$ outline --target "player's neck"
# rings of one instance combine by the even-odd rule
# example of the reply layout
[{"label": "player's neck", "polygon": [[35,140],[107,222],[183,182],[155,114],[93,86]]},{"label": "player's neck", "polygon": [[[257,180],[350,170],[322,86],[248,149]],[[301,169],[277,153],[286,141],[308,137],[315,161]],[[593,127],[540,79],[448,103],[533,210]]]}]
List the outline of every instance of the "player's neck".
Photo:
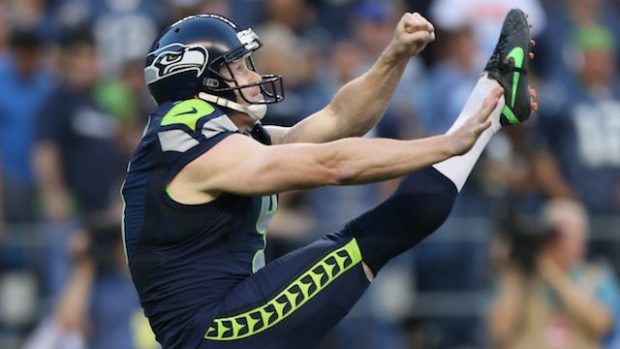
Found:
[{"label": "player's neck", "polygon": [[247,115],[247,114],[239,112],[233,111],[231,111],[228,115],[230,120],[235,124],[239,130],[243,132],[246,130],[250,130],[254,127],[255,123],[256,122]]}]

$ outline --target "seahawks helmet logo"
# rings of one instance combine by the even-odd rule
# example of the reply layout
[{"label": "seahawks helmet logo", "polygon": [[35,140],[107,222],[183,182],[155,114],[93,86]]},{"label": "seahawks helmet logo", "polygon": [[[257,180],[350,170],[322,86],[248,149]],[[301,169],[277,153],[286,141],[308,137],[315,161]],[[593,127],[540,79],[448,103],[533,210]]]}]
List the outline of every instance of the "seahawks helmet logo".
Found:
[{"label": "seahawks helmet logo", "polygon": [[203,46],[197,45],[192,45],[172,44],[161,48],[150,54],[155,56],[150,65],[145,68],[145,80],[148,85],[163,78],[180,73],[191,71],[195,71],[197,78],[203,73],[208,61],[208,51]]}]

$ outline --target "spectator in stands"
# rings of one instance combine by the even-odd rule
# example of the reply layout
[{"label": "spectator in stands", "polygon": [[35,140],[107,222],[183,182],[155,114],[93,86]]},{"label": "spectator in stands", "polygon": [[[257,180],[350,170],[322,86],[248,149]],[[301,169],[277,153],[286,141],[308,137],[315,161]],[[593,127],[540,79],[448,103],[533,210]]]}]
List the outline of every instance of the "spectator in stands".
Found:
[{"label": "spectator in stands", "polygon": [[612,32],[617,37],[620,33],[620,15],[610,7],[612,1],[600,0],[566,0],[546,4],[548,8],[548,24],[539,37],[536,51],[538,71],[539,75],[549,79],[568,74],[572,74],[578,63],[575,59],[573,43],[574,33],[580,28],[602,25]]},{"label": "spectator in stands", "polygon": [[36,28],[38,35],[46,41],[51,41],[56,39],[57,27],[54,23],[50,3],[44,0],[4,0],[5,4],[3,14],[8,16],[12,25],[18,27]]},{"label": "spectator in stands", "polygon": [[87,27],[91,28],[98,50],[100,69],[106,75],[118,75],[126,61],[142,58],[148,50],[151,43],[161,29],[175,19],[169,17],[170,13],[165,10],[162,1],[134,0],[129,1],[107,0],[88,1],[78,0],[65,0],[57,11],[57,22],[64,28],[76,28]]},{"label": "spectator in stands", "polygon": [[0,179],[2,179],[4,191],[2,198],[5,218],[8,224],[27,223],[33,223],[36,219],[35,205],[36,187],[34,176],[30,161],[32,151],[34,146],[37,114],[45,98],[52,87],[52,75],[42,66],[43,44],[37,28],[17,27],[10,34],[10,52],[0,60],[0,79],[2,86],[0,96]]},{"label": "spectator in stands", "polygon": [[74,212],[84,216],[98,213],[107,209],[116,189],[111,186],[119,175],[112,172],[115,150],[113,142],[117,129],[115,119],[105,113],[93,95],[100,78],[100,73],[97,52],[94,42],[87,30],[68,33],[63,44],[62,67],[62,82],[48,97],[40,113],[37,123],[38,136],[35,157],[35,163],[42,194],[44,211],[48,220],[59,222],[68,220]]},{"label": "spectator in stands", "polygon": [[[55,305],[51,314],[41,321],[24,346],[25,349],[61,349],[68,348],[81,349],[85,348],[96,349],[122,349],[143,348],[154,349],[156,344],[141,310],[136,292],[129,279],[121,238],[120,224],[105,219],[98,221],[92,221],[87,224],[88,231],[74,236],[71,242],[73,269],[61,296]],[[137,338],[143,336],[145,330],[152,340],[144,342],[138,347]]]},{"label": "spectator in stands", "polygon": [[61,59],[61,82],[48,96],[38,116],[37,125],[37,142],[34,155],[34,161],[41,194],[45,222],[48,226],[51,244],[48,248],[48,262],[45,267],[45,293],[56,298],[63,287],[71,266],[66,250],[67,242],[74,231],[82,229],[80,222],[93,216],[106,215],[113,209],[112,201],[118,198],[118,179],[123,173],[114,166],[117,153],[115,140],[118,130],[117,120],[103,110],[102,103],[96,97],[96,90],[100,80],[100,74],[97,50],[88,30],[67,32],[63,39]]},{"label": "spectator in stands", "polygon": [[603,267],[585,261],[584,256],[587,238],[588,217],[585,209],[580,203],[566,199],[557,199],[545,204],[542,215],[546,229],[537,232],[542,235],[535,245],[526,245],[517,241],[524,241],[524,237],[512,240],[511,253],[504,254],[498,262],[501,266],[498,289],[490,308],[489,321],[490,334],[494,344],[499,348],[576,349],[593,349],[602,347],[604,339],[614,327],[615,315],[620,301],[616,280],[610,271]]},{"label": "spectator in stands", "polygon": [[[574,70],[549,82],[541,91],[541,107],[539,121],[539,128],[542,139],[548,150],[555,158],[562,174],[548,183],[559,183],[565,179],[574,194],[582,200],[589,211],[595,214],[611,214],[620,212],[620,96],[616,68],[616,45],[617,39],[610,30],[601,25],[582,27],[574,32],[571,41],[573,53]],[[551,158],[547,161],[555,161]]]}]

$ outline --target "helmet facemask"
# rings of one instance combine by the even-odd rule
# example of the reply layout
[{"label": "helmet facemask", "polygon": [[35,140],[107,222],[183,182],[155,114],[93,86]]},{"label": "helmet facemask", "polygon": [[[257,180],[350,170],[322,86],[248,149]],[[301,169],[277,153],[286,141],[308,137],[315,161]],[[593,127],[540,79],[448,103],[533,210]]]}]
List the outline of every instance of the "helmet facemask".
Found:
[{"label": "helmet facemask", "polygon": [[[266,105],[281,102],[284,98],[283,84],[281,76],[272,74],[260,75],[261,79],[257,82],[240,85],[230,64],[238,61],[245,60],[248,69],[257,72],[251,54],[262,46],[256,35],[250,28],[236,33],[243,46],[228,52],[208,63],[206,76],[203,82],[206,93],[200,93],[199,97],[204,99],[205,94],[214,96],[206,100],[228,108],[246,113],[256,120],[261,119],[266,111]],[[264,99],[258,101],[248,98],[243,90],[258,87]],[[250,106],[245,106],[239,103],[237,95]],[[229,76],[224,76],[220,71],[226,70]],[[257,110],[262,115],[256,115]]]}]

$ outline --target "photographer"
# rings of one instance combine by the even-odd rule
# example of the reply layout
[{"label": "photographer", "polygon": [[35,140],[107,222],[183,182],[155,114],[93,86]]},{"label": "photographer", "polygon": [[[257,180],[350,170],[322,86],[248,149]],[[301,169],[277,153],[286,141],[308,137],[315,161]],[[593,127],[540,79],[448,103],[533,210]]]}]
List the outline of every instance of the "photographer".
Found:
[{"label": "photographer", "polygon": [[547,229],[540,229],[539,234],[526,237],[513,234],[509,253],[500,270],[498,292],[491,305],[489,317],[489,328],[494,347],[511,349],[530,348],[594,349],[603,347],[603,341],[614,327],[614,312],[618,307],[619,298],[615,279],[611,272],[599,266],[587,262],[584,258],[588,220],[585,210],[579,203],[568,200],[553,200],[543,208],[542,219]]}]

